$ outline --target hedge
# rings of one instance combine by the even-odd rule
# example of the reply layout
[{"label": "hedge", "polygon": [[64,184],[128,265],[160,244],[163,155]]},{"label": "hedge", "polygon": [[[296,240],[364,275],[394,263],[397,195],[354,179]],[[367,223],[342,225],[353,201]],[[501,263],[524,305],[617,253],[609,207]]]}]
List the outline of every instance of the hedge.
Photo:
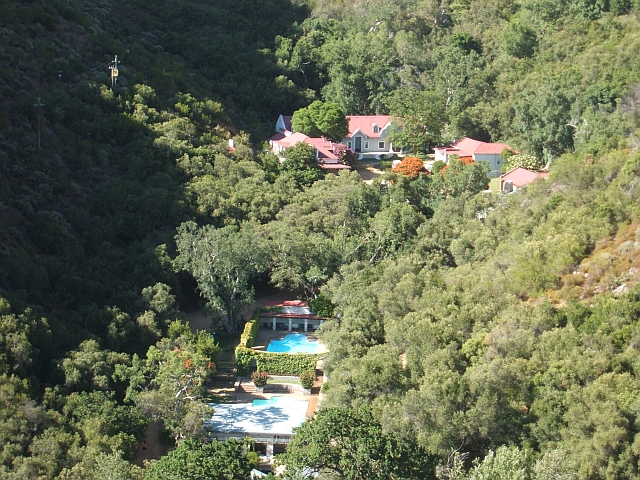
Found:
[{"label": "hedge", "polygon": [[259,308],[254,311],[252,318],[245,324],[243,332],[240,337],[240,341],[239,346],[249,348],[253,346],[255,342],[258,333],[259,327],[259,318],[261,310]]},{"label": "hedge", "polygon": [[314,354],[297,354],[277,353],[258,351],[239,345],[236,349],[236,361],[239,374],[246,374],[249,372],[251,360],[255,358],[258,371],[264,371],[270,374],[277,375],[299,375],[303,372],[312,370],[315,371],[318,355]]}]

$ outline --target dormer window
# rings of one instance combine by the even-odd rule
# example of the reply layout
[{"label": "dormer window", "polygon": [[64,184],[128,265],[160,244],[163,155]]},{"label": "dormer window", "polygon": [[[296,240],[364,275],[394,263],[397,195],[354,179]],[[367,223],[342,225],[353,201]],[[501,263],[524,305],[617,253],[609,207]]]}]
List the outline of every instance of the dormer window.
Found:
[{"label": "dormer window", "polygon": [[374,124],[372,129],[373,131],[373,133],[379,133],[380,131],[380,127],[378,125]]}]

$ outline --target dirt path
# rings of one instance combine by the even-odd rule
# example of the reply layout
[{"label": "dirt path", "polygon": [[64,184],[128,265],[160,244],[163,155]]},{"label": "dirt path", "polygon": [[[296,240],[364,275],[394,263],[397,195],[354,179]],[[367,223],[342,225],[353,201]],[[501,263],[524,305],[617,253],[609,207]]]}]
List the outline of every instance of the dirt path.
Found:
[{"label": "dirt path", "polygon": [[164,445],[159,442],[159,432],[160,426],[159,422],[150,422],[143,440],[138,443],[134,461],[135,464],[144,468],[145,461],[158,459],[167,454],[170,448],[169,446]]},{"label": "dirt path", "polygon": [[360,166],[356,169],[361,176],[365,184],[372,184],[374,179],[380,176],[384,172],[377,168],[370,165]]}]

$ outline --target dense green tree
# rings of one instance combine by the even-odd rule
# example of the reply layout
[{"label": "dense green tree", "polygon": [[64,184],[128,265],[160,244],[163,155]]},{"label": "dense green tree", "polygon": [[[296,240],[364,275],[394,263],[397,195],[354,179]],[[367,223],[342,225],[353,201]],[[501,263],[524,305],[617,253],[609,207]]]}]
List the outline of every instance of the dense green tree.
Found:
[{"label": "dense green tree", "polygon": [[524,58],[531,57],[534,53],[538,43],[536,35],[534,31],[526,25],[519,22],[514,22],[507,25],[501,34],[500,41],[502,50],[507,54],[519,58]]},{"label": "dense green tree", "polygon": [[214,441],[207,443],[202,443],[191,440],[182,441],[177,448],[158,460],[152,461],[145,470],[144,480],[169,480],[177,478],[184,480],[247,480],[252,467],[246,453],[247,445],[233,439],[222,442]]},{"label": "dense green tree", "polygon": [[324,170],[319,166],[316,151],[313,147],[303,142],[299,143],[286,149],[283,153],[284,160],[279,167],[282,174],[292,178],[298,188],[308,187],[318,180],[324,178],[325,174]]},{"label": "dense green tree", "polygon": [[340,142],[349,132],[349,126],[344,111],[336,104],[332,102],[321,102],[317,101],[308,106],[308,110],[315,124],[322,135],[336,142]]},{"label": "dense green tree", "polygon": [[61,473],[56,478],[60,480],[101,480],[105,479],[116,480],[142,480],[144,477],[144,469],[132,464],[123,458],[121,452],[115,452],[111,453],[102,453],[94,457],[92,456],[85,457],[82,461],[70,468],[63,469]]},{"label": "dense green tree", "polygon": [[559,86],[549,85],[542,85],[535,91],[527,91],[522,93],[518,100],[514,105],[515,115],[513,127],[515,131],[521,134],[530,144],[533,152],[538,158],[546,160],[557,156],[571,148],[573,144],[572,134],[567,124],[570,120],[570,100]]},{"label": "dense green tree", "polygon": [[441,135],[446,119],[444,98],[436,92],[420,91],[410,88],[406,88],[395,92],[388,102],[390,112],[394,117],[395,125],[389,138],[391,142],[401,147],[410,147],[413,154],[416,155],[418,151],[424,149],[425,145],[438,143],[441,139]]},{"label": "dense green tree", "polygon": [[292,121],[292,127],[295,132],[301,132],[311,137],[317,137],[324,136],[334,141],[339,142],[348,134],[348,122],[343,111],[336,103],[328,102],[315,101],[306,108],[300,109],[293,113]]},{"label": "dense green tree", "polygon": [[64,387],[70,391],[90,391],[97,390],[110,391],[114,390],[113,375],[118,364],[128,364],[130,360],[128,355],[102,349],[96,340],[87,340],[80,344],[78,350],[73,351],[61,361],[60,367],[64,375]]},{"label": "dense green tree", "polygon": [[152,419],[161,420],[172,433],[176,443],[186,438],[199,438],[204,436],[204,418],[213,411],[202,399],[206,393],[205,382],[215,371],[215,364],[212,359],[217,355],[218,349],[209,335],[204,331],[192,334],[187,327],[176,321],[169,326],[169,338],[164,338],[155,346],[151,346],[144,359],[134,355],[130,366],[120,364],[116,369],[115,377],[128,382],[126,398],[132,401]]},{"label": "dense green tree", "polygon": [[313,419],[308,420],[296,429],[296,434],[286,453],[279,457],[278,461],[285,465],[287,474],[295,475],[307,469],[319,472],[332,472],[341,478],[352,479],[407,479],[416,478],[425,479],[433,477],[433,459],[421,448],[411,444],[397,441],[391,436],[384,434],[380,426],[366,409],[355,410],[336,408],[326,408],[319,411]]},{"label": "dense green tree", "polygon": [[310,108],[303,108],[294,112],[291,121],[293,131],[303,133],[311,137],[320,137],[322,134],[315,122],[309,109]]},{"label": "dense green tree", "polygon": [[185,270],[192,274],[198,283],[202,296],[208,300],[210,306],[223,317],[225,326],[231,333],[236,331],[240,307],[250,304],[253,298],[253,291],[250,281],[266,268],[268,259],[257,241],[257,227],[251,224],[244,224],[239,228],[232,226],[217,228],[210,226],[198,227],[195,222],[186,222],[179,227],[176,239],[178,255],[174,261],[176,269]]},{"label": "dense green tree", "polygon": [[482,47],[479,41],[473,38],[469,33],[465,32],[456,33],[451,36],[451,44],[468,53],[472,50],[479,54],[482,54]]},{"label": "dense green tree", "polygon": [[463,460],[465,456],[455,452],[450,456],[448,465],[438,467],[438,478],[452,480],[482,480],[487,479],[505,480],[509,479],[528,480],[542,480],[562,478],[571,478],[576,475],[566,465],[566,457],[559,451],[551,451],[534,461],[530,451],[502,446],[495,451],[490,451],[488,455],[468,472],[464,471]]}]

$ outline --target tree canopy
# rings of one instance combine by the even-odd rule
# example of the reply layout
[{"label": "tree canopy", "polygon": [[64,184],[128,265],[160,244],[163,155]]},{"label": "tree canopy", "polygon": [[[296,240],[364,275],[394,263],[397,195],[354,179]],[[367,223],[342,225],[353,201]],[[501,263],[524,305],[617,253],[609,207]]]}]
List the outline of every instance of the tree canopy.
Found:
[{"label": "tree canopy", "polygon": [[189,271],[196,280],[203,296],[209,301],[209,305],[223,316],[225,327],[231,332],[237,332],[238,309],[252,302],[253,296],[251,280],[265,269],[268,261],[262,249],[258,248],[256,226],[249,223],[244,224],[239,228],[235,226],[229,226],[217,229],[211,226],[198,227],[195,222],[186,222],[179,227],[176,239],[178,254],[174,262],[177,268]]},{"label": "tree canopy", "polygon": [[294,132],[301,132],[309,136],[314,137],[324,136],[334,141],[339,142],[348,134],[349,130],[348,121],[343,110],[336,104],[332,102],[324,102],[316,100],[307,107],[295,111],[291,121]]},{"label": "tree canopy", "polygon": [[217,441],[202,443],[192,440],[187,440],[183,442],[174,450],[167,455],[158,460],[152,461],[147,468],[144,476],[144,480],[170,480],[178,478],[185,480],[247,480],[252,467],[246,456],[246,444],[232,439],[222,442]]},{"label": "tree canopy", "polygon": [[377,479],[424,479],[433,478],[433,460],[421,447],[399,441],[383,433],[381,427],[365,409],[355,410],[336,408],[329,408],[320,410],[313,419],[308,420],[296,430],[294,438],[286,454],[278,458],[285,465],[287,474],[297,475],[310,469],[316,472],[332,472],[340,478],[352,480]]},{"label": "tree canopy", "polygon": [[[147,473],[132,462],[147,422],[156,418],[177,443],[206,438],[204,384],[214,370],[216,347],[208,334],[195,334],[175,319],[208,303],[216,326],[236,330],[252,297],[274,288],[293,291],[336,316],[320,331],[328,352],[322,408],[346,412],[334,420],[361,441],[345,443],[359,461],[350,463],[334,448],[315,452],[328,477],[335,465],[356,476],[351,466],[374,473],[373,458],[393,477],[418,473],[394,471],[386,461],[407,453],[408,465],[422,468],[405,446],[440,464],[439,475],[466,477],[633,479],[638,477],[638,241],[640,100],[639,5],[638,0],[404,1],[343,2],[330,0],[158,1],[18,0],[0,3],[0,146],[0,477],[10,479],[139,479]],[[278,115],[302,110],[301,120],[335,140],[344,136],[344,114],[391,115],[403,128],[393,143],[418,151],[465,136],[515,146],[514,164],[548,166],[549,176],[508,195],[488,193],[484,163],[455,159],[413,179],[389,171],[365,184],[357,171],[325,176],[309,146],[293,147],[283,163],[263,146]],[[109,65],[118,67],[117,83],[111,81]],[[228,463],[244,473],[244,459]]]}]

